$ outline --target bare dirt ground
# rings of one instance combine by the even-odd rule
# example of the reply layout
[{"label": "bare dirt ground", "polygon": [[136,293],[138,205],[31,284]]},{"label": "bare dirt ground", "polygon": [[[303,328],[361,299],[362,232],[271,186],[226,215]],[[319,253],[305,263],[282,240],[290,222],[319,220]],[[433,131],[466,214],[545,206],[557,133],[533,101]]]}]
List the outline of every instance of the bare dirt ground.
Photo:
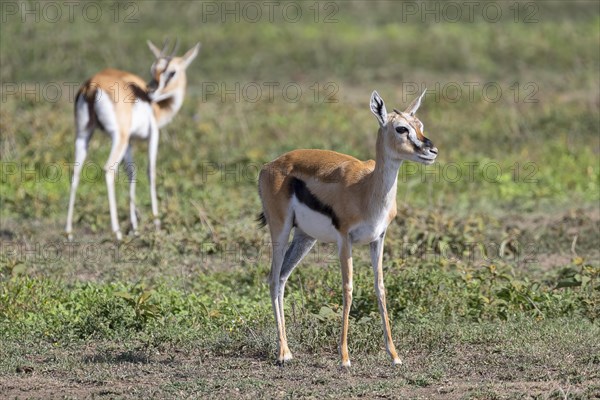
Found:
[{"label": "bare dirt ground", "polygon": [[[217,356],[199,351],[185,351],[172,348],[163,352],[132,351],[104,344],[45,353],[42,359],[32,356],[27,365],[17,367],[19,372],[11,376],[0,376],[0,392],[4,398],[27,399],[74,398],[317,398],[470,399],[590,399],[600,397],[600,376],[597,363],[569,377],[570,365],[567,359],[563,368],[545,367],[540,359],[536,366],[524,360],[521,367],[519,361],[482,347],[461,349],[453,359],[437,354],[410,354],[405,357],[403,367],[393,368],[383,354],[366,357],[355,357],[349,371],[338,368],[336,354],[297,354],[295,360],[283,367],[273,365],[272,360],[263,355],[233,354]],[[431,378],[431,365],[437,365],[439,377],[434,383]]]},{"label": "bare dirt ground", "polygon": [[[272,348],[258,354],[244,349],[226,354],[216,354],[214,349],[207,351],[195,348],[193,342],[181,347],[171,344],[149,349],[135,343],[100,342],[92,340],[54,349],[48,342],[35,346],[10,343],[11,362],[0,373],[0,398],[14,399],[99,398],[237,398],[245,399],[282,398],[497,399],[587,399],[600,398],[600,355],[597,344],[591,347],[575,343],[572,350],[560,348],[552,356],[552,339],[527,342],[516,350],[503,348],[508,342],[464,344],[421,352],[406,347],[403,352],[404,366],[392,368],[383,350],[376,354],[354,356],[351,370],[339,369],[336,351],[329,349],[315,354],[298,352],[294,360],[281,369],[273,364]],[[597,262],[598,257],[597,242],[600,217],[598,212],[569,211],[562,214],[526,218],[508,217],[503,220],[504,228],[515,225],[527,240],[539,240],[544,251],[538,254],[537,273],[541,274],[558,266],[568,264],[575,252]],[[67,281],[104,280],[107,276],[132,275],[131,268],[139,272],[140,265],[113,264],[97,271],[97,265],[69,265],[57,269],[41,266],[33,272],[59,276]],[[37,227],[6,224],[13,240],[20,240]],[[144,274],[160,276],[166,271],[151,267],[143,270]],[[182,272],[182,276],[199,272],[195,269]],[[572,249],[571,244],[576,236],[580,238]],[[49,241],[59,234],[49,234]]]}]

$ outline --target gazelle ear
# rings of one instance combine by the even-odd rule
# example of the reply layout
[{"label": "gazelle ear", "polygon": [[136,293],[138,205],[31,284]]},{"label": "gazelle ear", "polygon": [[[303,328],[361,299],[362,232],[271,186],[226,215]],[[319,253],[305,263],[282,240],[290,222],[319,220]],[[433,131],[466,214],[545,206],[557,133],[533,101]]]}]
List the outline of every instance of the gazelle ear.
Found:
[{"label": "gazelle ear", "polygon": [[147,44],[150,49],[157,59],[161,56],[161,50],[156,47],[150,40],[147,40]]},{"label": "gazelle ear", "polygon": [[419,97],[414,100],[413,101],[406,109],[405,112],[409,114],[413,117],[420,106],[427,89],[425,87],[425,89]]},{"label": "gazelle ear", "polygon": [[182,56],[184,68],[185,67],[186,69],[189,65],[195,58],[198,54],[199,50],[201,46],[201,43],[197,43],[194,47],[187,51],[183,57]]},{"label": "gazelle ear", "polygon": [[380,126],[384,126],[387,120],[387,113],[385,105],[383,100],[377,91],[373,91],[371,96],[370,105],[371,110],[378,120]]}]

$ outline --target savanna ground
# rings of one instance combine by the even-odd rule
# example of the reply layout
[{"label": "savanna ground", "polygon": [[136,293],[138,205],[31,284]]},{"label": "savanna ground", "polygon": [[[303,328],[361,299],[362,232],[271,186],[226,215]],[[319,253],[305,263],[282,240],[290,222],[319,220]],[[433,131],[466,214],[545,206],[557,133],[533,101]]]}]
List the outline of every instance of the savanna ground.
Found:
[{"label": "savanna ground", "polygon": [[[14,398],[356,398],[583,399],[600,397],[600,288],[599,129],[600,7],[598,2],[509,2],[489,3],[369,2],[251,3],[181,2],[141,2],[74,4],[72,10],[58,2],[5,2],[0,27],[1,131],[0,397]],[[269,237],[254,221],[260,208],[256,187],[257,168],[281,153],[294,148],[326,148],[367,159],[373,157],[377,123],[367,107],[371,90],[377,89],[389,106],[402,109],[425,85],[430,89],[418,114],[440,152],[437,164],[427,167],[406,163],[399,173],[398,216],[388,230],[384,259],[387,295],[396,345],[405,364],[392,369],[384,349],[367,248],[355,248],[355,280],[349,344],[353,366],[345,372],[338,367],[337,343],[340,326],[341,280],[334,247],[318,245],[291,277],[286,295],[289,341],[295,359],[281,368],[275,366],[276,339],[268,289]],[[182,111],[161,134],[158,162],[158,187],[163,230],[153,231],[146,177],[140,174],[137,194],[142,233],[116,245],[111,235],[106,190],[100,168],[108,157],[109,141],[99,132],[93,139],[75,209],[75,242],[68,245],[63,235],[73,149],[72,90],[96,71],[110,65],[148,77],[152,57],[144,41],[161,42],[166,37],[180,37],[182,51],[201,40],[201,53],[188,70],[188,92]],[[122,228],[128,221],[127,185],[123,172],[117,190]],[[146,171],[146,143],[135,143],[139,171]]]}]

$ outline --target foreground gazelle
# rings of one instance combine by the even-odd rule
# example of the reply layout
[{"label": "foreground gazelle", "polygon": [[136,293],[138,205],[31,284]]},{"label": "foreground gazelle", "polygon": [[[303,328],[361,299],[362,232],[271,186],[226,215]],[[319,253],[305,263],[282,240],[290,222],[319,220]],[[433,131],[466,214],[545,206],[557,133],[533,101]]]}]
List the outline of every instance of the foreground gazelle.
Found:
[{"label": "foreground gazelle", "polygon": [[169,55],[166,54],[167,42],[160,51],[152,42],[148,41],[148,45],[156,58],[151,68],[152,80],[148,86],[139,76],[123,71],[112,69],[106,69],[96,74],[83,84],[77,93],[75,100],[75,122],[76,128],[75,151],[75,159],[66,226],[66,235],[72,241],[72,225],[75,197],[83,165],[86,158],[89,142],[95,128],[99,127],[111,137],[112,145],[109,157],[104,167],[107,186],[112,229],[118,241],[122,239],[118,221],[115,193],[115,179],[119,163],[124,159],[130,187],[130,216],[133,232],[137,231],[138,223],[136,214],[135,197],[136,170],[133,161],[131,138],[149,140],[148,152],[149,160],[148,171],[150,187],[152,211],[156,227],[160,228],[156,189],[156,161],[159,137],[159,129],[171,121],[182,106],[186,85],[186,69],[199,52],[199,42],[182,57],[174,57],[177,45]]},{"label": "foreground gazelle", "polygon": [[[401,363],[392,341],[390,325],[387,313],[382,270],[383,245],[386,229],[396,214],[397,174],[403,160],[410,160],[425,164],[433,164],[438,152],[431,141],[423,136],[423,123],[414,115],[421,103],[425,91],[403,112],[396,111],[388,114],[382,99],[375,90],[371,97],[370,106],[380,125],[376,145],[376,159],[364,162],[347,155],[325,150],[295,150],[281,156],[263,167],[259,176],[259,190],[264,212],[259,216],[263,224],[268,224],[272,240],[272,261],[270,279],[270,291],[277,327],[279,346],[278,365],[293,358],[287,344],[283,303],[285,284],[293,270],[317,241],[337,243],[342,272],[343,296],[342,332],[339,347],[342,367],[350,366],[347,342],[349,313],[352,299],[352,245],[370,243],[371,259],[375,277],[375,289],[382,320],[386,348],[395,365]],[[288,245],[289,234],[294,227],[293,241]]]}]

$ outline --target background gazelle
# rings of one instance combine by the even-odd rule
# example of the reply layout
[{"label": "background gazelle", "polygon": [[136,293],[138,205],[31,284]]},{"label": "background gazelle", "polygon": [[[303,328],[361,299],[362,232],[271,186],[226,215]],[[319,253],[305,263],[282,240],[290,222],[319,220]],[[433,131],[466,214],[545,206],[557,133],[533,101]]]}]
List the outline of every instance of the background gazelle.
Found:
[{"label": "background gazelle", "polygon": [[106,69],[96,74],[83,84],[75,97],[75,122],[76,128],[75,151],[75,159],[66,226],[67,237],[72,241],[72,223],[75,198],[82,168],[87,155],[89,142],[95,128],[99,127],[112,138],[112,148],[104,167],[107,186],[112,229],[118,241],[123,238],[119,227],[115,194],[115,178],[119,164],[124,159],[130,185],[130,216],[133,232],[137,231],[138,223],[136,213],[135,198],[136,169],[134,164],[131,143],[132,138],[149,140],[149,160],[148,171],[150,187],[152,211],[156,227],[160,228],[156,189],[156,161],[160,128],[169,123],[182,106],[186,85],[186,69],[197,55],[200,47],[199,42],[182,57],[174,57],[178,45],[175,44],[172,52],[167,54],[168,41],[164,43],[162,50],[158,49],[151,41],[146,42],[156,58],[151,67],[152,80],[147,86],[142,78],[131,73],[114,69]]},{"label": "background gazelle", "polygon": [[[438,153],[432,142],[423,135],[423,123],[414,116],[426,91],[411,103],[404,112],[396,111],[388,114],[382,99],[375,90],[371,97],[370,106],[380,125],[376,143],[376,160],[361,161],[350,156],[326,150],[295,150],[281,156],[263,167],[259,176],[259,191],[263,207],[260,219],[269,226],[272,242],[272,261],[270,279],[270,291],[277,327],[279,345],[278,364],[282,364],[293,357],[287,344],[283,303],[285,284],[293,270],[317,241],[337,243],[342,272],[343,296],[342,330],[339,349],[342,367],[350,366],[347,342],[349,313],[352,299],[352,245],[370,243],[371,259],[375,277],[375,288],[382,320],[386,348],[395,365],[401,363],[392,341],[390,325],[387,313],[382,268],[383,243],[387,227],[396,214],[397,174],[403,160],[409,160],[432,165]],[[292,227],[294,231],[292,242],[287,246]]]}]

